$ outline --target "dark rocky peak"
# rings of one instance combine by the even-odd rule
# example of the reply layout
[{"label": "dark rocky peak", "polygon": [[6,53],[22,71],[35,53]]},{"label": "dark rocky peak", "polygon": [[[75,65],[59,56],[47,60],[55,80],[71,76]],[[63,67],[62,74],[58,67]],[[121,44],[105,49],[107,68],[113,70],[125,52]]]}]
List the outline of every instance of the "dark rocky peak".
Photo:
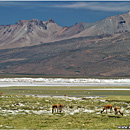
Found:
[{"label": "dark rocky peak", "polygon": [[[83,30],[84,30],[84,26],[82,22],[78,23],[74,23],[76,24],[69,27],[67,28],[71,29],[69,28],[73,29],[77,29],[74,31],[78,30],[78,33]],[[80,30],[80,31],[79,32],[79,30]]]},{"label": "dark rocky peak", "polygon": [[46,21],[45,22],[46,25],[50,23],[55,23],[53,19],[48,19],[50,20]]},{"label": "dark rocky peak", "polygon": [[49,19],[48,22],[53,23],[55,23],[53,19]]},{"label": "dark rocky peak", "polygon": [[41,20],[33,19],[31,20],[30,21],[29,19],[28,24],[39,26],[44,27],[45,25]]},{"label": "dark rocky peak", "polygon": [[16,24],[20,26],[22,26],[27,23],[27,20],[21,20],[16,23]]},{"label": "dark rocky peak", "polygon": [[84,29],[84,23],[80,22],[81,23],[74,24],[80,28]]},{"label": "dark rocky peak", "polygon": [[26,25],[30,27],[35,26],[35,25],[40,27],[44,27],[42,28],[46,29],[46,25],[40,20],[34,19],[30,20],[21,20],[16,23],[16,24],[21,26]]},{"label": "dark rocky peak", "polygon": [[45,24],[41,21],[36,19],[31,19],[33,20],[29,20],[27,24],[28,32],[31,32],[34,28],[32,27],[36,26],[40,28],[42,28],[46,30],[47,30],[47,28]]}]

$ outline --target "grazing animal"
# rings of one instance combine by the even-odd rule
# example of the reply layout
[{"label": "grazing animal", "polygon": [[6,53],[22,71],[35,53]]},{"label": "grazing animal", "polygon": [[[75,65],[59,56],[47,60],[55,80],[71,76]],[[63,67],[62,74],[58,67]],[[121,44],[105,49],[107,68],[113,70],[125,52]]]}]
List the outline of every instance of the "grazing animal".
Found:
[{"label": "grazing animal", "polygon": [[103,111],[104,111],[105,109],[107,114],[107,109],[110,109],[110,112],[112,112],[112,107],[113,107],[110,103],[109,105],[105,105],[102,111],[101,110],[101,115]]},{"label": "grazing animal", "polygon": [[4,94],[1,92],[0,95],[1,96]]},{"label": "grazing animal", "polygon": [[61,113],[64,106],[65,105],[61,104],[59,106],[59,112]]},{"label": "grazing animal", "polygon": [[61,113],[64,106],[63,104],[57,105],[59,104],[54,104],[52,107],[52,113],[57,112],[57,113],[60,112]]},{"label": "grazing animal", "polygon": [[123,115],[122,111],[121,113],[119,107],[115,107],[114,109],[115,113],[115,115],[119,113],[118,112],[123,116]]}]

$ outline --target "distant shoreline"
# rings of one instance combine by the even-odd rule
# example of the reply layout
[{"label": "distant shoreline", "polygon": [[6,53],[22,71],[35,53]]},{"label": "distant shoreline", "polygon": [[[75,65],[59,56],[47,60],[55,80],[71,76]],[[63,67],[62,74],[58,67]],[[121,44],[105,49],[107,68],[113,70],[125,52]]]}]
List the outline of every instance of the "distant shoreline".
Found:
[{"label": "distant shoreline", "polygon": [[51,75],[37,74],[20,74],[22,73],[18,74],[13,73],[15,74],[10,73],[12,74],[1,73],[0,76],[0,78],[25,78],[23,77],[28,78],[85,78],[89,79],[87,78],[101,79],[125,79],[129,78],[130,80],[130,76],[114,76],[116,77],[112,76],[82,76],[74,75],[76,76],[72,75],[69,76],[65,75]]}]

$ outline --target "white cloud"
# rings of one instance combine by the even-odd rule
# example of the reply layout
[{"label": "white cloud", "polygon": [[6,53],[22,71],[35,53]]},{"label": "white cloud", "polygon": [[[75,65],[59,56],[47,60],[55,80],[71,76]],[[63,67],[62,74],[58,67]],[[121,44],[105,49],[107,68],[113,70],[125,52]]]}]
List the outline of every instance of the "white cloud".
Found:
[{"label": "white cloud", "polygon": [[55,2],[52,2],[54,0],[51,0],[51,2],[48,1],[45,1],[47,2],[41,0],[42,2],[40,3],[36,1],[35,1],[36,3],[31,2],[27,1],[26,0],[21,2],[22,1],[18,2],[17,0],[15,1],[7,1],[9,2],[4,1],[0,1],[0,6],[8,7],[13,6],[17,6],[22,7],[27,9],[34,8],[40,8],[38,7],[42,8],[46,7],[51,8],[63,8],[80,9],[86,9],[102,11],[129,11],[130,9],[130,2],[118,2],[120,1],[116,2],[114,1],[110,2],[112,1],[106,2],[107,1],[103,2],[105,1],[101,2],[103,1],[97,2],[99,1],[95,2],[86,1],[84,2],[77,1],[79,2],[67,1],[61,2],[63,1],[57,2],[59,1]]},{"label": "white cloud", "polygon": [[80,9],[78,8],[87,9],[95,10],[106,11],[129,11],[130,9],[130,2],[74,2],[76,3],[60,4],[54,5],[54,7],[63,8],[71,8]]}]

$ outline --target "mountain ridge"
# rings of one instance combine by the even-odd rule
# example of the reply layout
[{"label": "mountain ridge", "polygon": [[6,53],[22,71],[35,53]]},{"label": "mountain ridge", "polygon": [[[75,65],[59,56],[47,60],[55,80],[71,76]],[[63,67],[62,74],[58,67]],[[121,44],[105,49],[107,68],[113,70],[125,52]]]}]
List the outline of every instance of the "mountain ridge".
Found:
[{"label": "mountain ridge", "polygon": [[121,33],[125,32],[130,31],[130,12],[127,12],[127,13],[120,15],[112,16],[100,21],[93,23],[78,23],[72,26],[68,27],[62,27],[56,24],[53,19],[50,19],[46,21],[36,20],[38,19],[26,20],[21,20],[16,23],[17,24],[11,25],[0,25],[0,49],[12,48],[19,47],[30,46],[57,41],[79,37],[94,36],[104,34],[110,34]]}]

